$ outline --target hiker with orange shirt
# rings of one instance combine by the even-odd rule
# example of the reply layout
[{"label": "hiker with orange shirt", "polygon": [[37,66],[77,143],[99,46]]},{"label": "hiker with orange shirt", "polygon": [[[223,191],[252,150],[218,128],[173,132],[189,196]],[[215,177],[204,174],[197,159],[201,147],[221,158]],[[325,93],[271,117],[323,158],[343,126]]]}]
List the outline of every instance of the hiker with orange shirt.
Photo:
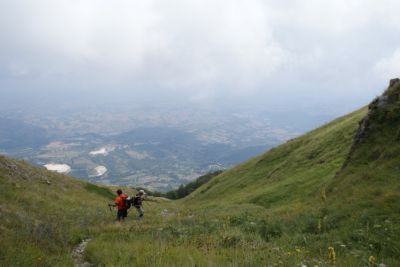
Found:
[{"label": "hiker with orange shirt", "polygon": [[108,204],[113,207],[117,207],[117,221],[124,221],[124,220],[127,216],[127,196],[123,193],[121,189],[118,189],[117,191],[117,195],[118,195],[115,199],[115,200],[114,204]]}]

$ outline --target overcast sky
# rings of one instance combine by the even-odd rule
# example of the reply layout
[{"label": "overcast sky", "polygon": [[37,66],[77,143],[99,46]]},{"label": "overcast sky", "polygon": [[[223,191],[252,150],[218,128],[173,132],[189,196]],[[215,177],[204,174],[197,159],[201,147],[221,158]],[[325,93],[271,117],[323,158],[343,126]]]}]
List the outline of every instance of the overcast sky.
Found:
[{"label": "overcast sky", "polygon": [[141,95],[154,96],[155,101],[162,96],[197,103],[226,99],[244,99],[258,101],[286,103],[287,99],[347,106],[355,107],[365,104],[373,97],[381,93],[388,83],[388,79],[400,75],[400,0],[263,0],[139,0],[0,0],[0,87],[4,102],[22,103],[22,99],[39,99],[51,95],[57,102],[63,97],[96,94],[106,98],[111,96],[129,99]]}]

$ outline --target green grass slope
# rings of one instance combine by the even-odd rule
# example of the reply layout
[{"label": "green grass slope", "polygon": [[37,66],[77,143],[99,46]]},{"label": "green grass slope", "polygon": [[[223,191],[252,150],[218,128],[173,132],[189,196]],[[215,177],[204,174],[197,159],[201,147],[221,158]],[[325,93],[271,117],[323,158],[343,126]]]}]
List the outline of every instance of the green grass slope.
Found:
[{"label": "green grass slope", "polygon": [[[119,228],[113,226],[105,229],[89,243],[87,257],[95,264],[109,266],[327,266],[400,266],[399,238],[400,214],[399,191],[400,113],[399,83],[390,87],[384,96],[373,102],[370,106],[338,119],[305,135],[290,141],[215,177],[182,200],[169,202],[153,202],[145,206],[146,212],[144,221],[136,221],[130,218]],[[119,246],[119,254],[112,250]]]},{"label": "green grass slope", "polygon": [[381,256],[400,258],[400,81],[392,80],[392,85],[382,96],[374,100],[369,106],[369,112],[362,122],[354,144],[343,168],[327,187],[327,201],[325,213],[336,218],[336,226],[341,233],[351,233],[347,236],[348,242],[367,244],[369,248]]},{"label": "green grass slope", "polygon": [[280,237],[282,233],[291,237],[288,242],[294,241],[297,246],[305,246],[314,253],[319,249],[325,249],[330,246],[339,251],[344,260],[341,265],[368,264],[367,255],[392,263],[400,264],[400,143],[400,81],[394,80],[383,95],[372,102],[369,106],[332,122],[307,134],[271,150],[216,177],[189,196],[185,202],[188,207],[195,206],[236,216],[240,222],[245,221],[251,213],[268,220],[274,225],[279,225]]},{"label": "green grass slope", "polygon": [[53,173],[39,168],[33,167],[23,162],[9,159],[0,155],[0,266],[73,266],[73,261],[71,255],[71,250],[81,239],[94,234],[105,222],[109,222],[110,213],[107,209],[106,203],[113,197],[109,190],[62,175]]},{"label": "green grass slope", "polygon": [[393,81],[383,96],[373,101],[369,106],[334,121],[303,136],[299,137],[218,175],[182,200],[174,201],[152,198],[144,202],[145,214],[144,220],[135,220],[134,208],[124,223],[111,223],[114,217],[103,207],[112,195],[105,189],[31,167],[21,162],[0,158],[1,195],[0,216],[0,265],[11,266],[69,266],[73,263],[70,255],[71,247],[84,237],[90,236],[91,240],[88,245],[85,258],[97,266],[341,266],[400,266],[400,157],[400,81]]},{"label": "green grass slope", "polygon": [[365,115],[367,110],[364,108],[351,114],[338,119],[322,127],[273,149],[258,157],[254,158],[223,173],[193,193],[186,199],[186,203],[207,204],[211,203],[236,204],[252,203],[270,210],[287,212],[288,211],[299,212],[304,208],[308,208],[319,198],[322,188],[332,179],[343,164],[350,150],[354,135],[358,127],[358,123]]}]

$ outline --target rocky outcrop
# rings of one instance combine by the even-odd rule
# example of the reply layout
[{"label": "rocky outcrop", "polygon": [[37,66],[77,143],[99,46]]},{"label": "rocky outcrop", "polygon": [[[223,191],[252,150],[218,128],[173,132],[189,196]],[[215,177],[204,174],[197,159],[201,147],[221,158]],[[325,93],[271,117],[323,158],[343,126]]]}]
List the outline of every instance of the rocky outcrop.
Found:
[{"label": "rocky outcrop", "polygon": [[389,87],[393,87],[395,85],[400,82],[400,79],[398,78],[393,78],[395,79],[391,79],[389,85]]},{"label": "rocky outcrop", "polygon": [[371,103],[368,107],[368,111],[364,118],[359,122],[359,127],[354,137],[353,143],[348,155],[341,169],[342,170],[348,165],[356,149],[364,140],[368,135],[370,129],[371,123],[371,118],[373,118],[375,114],[382,110],[386,109],[387,106],[394,103],[398,101],[399,96],[398,92],[391,90],[400,84],[400,78],[396,78],[390,80],[388,88],[382,96],[378,97],[374,100]]}]

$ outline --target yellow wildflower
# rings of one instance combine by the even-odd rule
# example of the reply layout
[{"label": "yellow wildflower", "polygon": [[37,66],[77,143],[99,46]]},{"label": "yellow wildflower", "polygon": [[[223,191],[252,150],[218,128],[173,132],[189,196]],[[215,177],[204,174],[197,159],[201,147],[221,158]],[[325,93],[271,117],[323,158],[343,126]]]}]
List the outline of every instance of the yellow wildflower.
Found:
[{"label": "yellow wildflower", "polygon": [[377,259],[373,256],[370,256],[368,260],[369,263],[373,265],[375,264],[376,260]]},{"label": "yellow wildflower", "polygon": [[333,264],[337,263],[336,262],[336,255],[335,251],[333,247],[329,247],[328,250],[328,255],[329,261]]}]

